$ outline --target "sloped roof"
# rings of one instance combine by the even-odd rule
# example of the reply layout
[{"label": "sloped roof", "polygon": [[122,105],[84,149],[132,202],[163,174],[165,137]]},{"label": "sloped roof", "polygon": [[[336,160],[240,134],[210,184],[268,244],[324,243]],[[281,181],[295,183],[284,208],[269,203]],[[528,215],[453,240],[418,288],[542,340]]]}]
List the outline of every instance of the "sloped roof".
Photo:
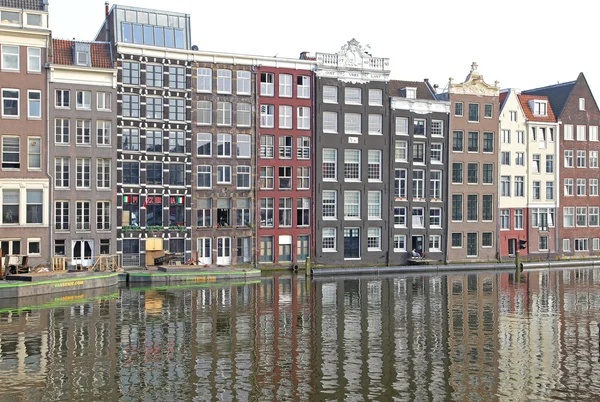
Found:
[{"label": "sloped roof", "polygon": [[416,88],[417,93],[416,95],[416,99],[437,100],[436,96],[432,92],[429,87],[427,83],[423,81],[412,81],[394,80],[390,80],[388,85],[390,96],[402,97],[406,97],[405,88],[410,87]]},{"label": "sloped roof", "polygon": [[91,66],[97,68],[113,68],[113,62],[112,64],[110,45],[108,42],[88,42],[69,40],[55,39],[53,40],[54,54],[54,64],[67,65],[75,65],[73,58],[73,47],[74,43],[89,43],[90,45]]},{"label": "sloped roof", "polygon": [[522,91],[522,94],[527,95],[537,95],[546,96],[556,116],[560,116],[562,113],[570,97],[572,91],[577,81],[572,81],[534,89]]},{"label": "sloped roof", "polygon": [[529,101],[534,100],[549,101],[548,97],[539,95],[529,95],[519,94],[518,97],[520,103],[523,111],[526,117],[529,121],[546,122],[555,122],[557,121],[552,108],[551,103],[548,104],[547,111],[547,116],[542,116],[534,115],[529,105]]},{"label": "sloped roof", "polygon": [[502,92],[499,95],[499,109],[502,110],[502,109],[510,91],[509,89],[508,91]]},{"label": "sloped roof", "polygon": [[44,0],[0,0],[0,7],[21,9],[41,11],[45,11],[45,7],[43,1]]}]

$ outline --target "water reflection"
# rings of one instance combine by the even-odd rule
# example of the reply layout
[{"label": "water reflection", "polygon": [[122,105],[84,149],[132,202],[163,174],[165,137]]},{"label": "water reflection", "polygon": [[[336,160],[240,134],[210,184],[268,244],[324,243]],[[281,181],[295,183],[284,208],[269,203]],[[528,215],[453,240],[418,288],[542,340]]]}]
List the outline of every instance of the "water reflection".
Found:
[{"label": "water reflection", "polygon": [[569,400],[594,399],[599,393],[600,270],[577,270],[529,272],[518,278],[511,273],[454,274],[446,276],[415,275],[373,278],[368,277],[323,279],[307,282],[303,277],[283,276],[262,279],[256,283],[145,289],[123,289],[83,301],[74,296],[70,306],[48,304],[49,308],[0,311],[0,400],[333,400]]}]

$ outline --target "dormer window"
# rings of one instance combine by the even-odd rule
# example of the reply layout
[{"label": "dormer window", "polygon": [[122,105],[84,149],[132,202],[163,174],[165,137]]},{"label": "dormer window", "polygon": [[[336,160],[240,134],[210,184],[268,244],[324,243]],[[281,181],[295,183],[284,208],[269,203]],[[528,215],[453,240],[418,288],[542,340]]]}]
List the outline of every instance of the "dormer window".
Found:
[{"label": "dormer window", "polygon": [[585,98],[579,98],[579,109],[580,111],[584,111],[585,109]]},{"label": "dormer window", "polygon": [[27,13],[26,17],[27,25],[41,27],[42,25],[42,15],[38,14],[31,14]]},{"label": "dormer window", "polygon": [[74,64],[78,66],[91,66],[90,47],[90,43],[75,43],[74,46],[73,53]]},{"label": "dormer window", "polygon": [[7,11],[0,11],[0,20],[2,24],[20,24],[20,14],[19,12]]},{"label": "dormer window", "polygon": [[417,91],[416,88],[412,87],[406,87],[405,90],[405,97],[408,99],[416,99],[416,95]]},{"label": "dormer window", "polygon": [[533,111],[534,115],[541,116],[547,116],[547,102],[543,101],[534,101],[534,106]]},{"label": "dormer window", "polygon": [[89,63],[89,53],[85,51],[77,51],[76,60],[77,58],[76,63],[78,65],[87,66]]}]

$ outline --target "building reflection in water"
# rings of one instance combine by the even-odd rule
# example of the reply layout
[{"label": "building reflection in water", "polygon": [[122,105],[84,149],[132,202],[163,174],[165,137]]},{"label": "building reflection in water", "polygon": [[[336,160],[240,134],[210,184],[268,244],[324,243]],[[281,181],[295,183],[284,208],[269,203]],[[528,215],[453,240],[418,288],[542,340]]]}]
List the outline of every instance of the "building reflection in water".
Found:
[{"label": "building reflection in water", "polygon": [[511,273],[454,274],[447,276],[412,275],[372,278],[368,277],[307,280],[298,276],[274,276],[251,284],[149,289],[121,289],[118,294],[63,307],[0,313],[0,375],[4,382],[0,394],[8,399],[59,400],[317,400],[392,400],[585,399],[599,394],[599,344],[597,323],[600,319],[600,271],[594,270],[532,271],[517,278]]}]

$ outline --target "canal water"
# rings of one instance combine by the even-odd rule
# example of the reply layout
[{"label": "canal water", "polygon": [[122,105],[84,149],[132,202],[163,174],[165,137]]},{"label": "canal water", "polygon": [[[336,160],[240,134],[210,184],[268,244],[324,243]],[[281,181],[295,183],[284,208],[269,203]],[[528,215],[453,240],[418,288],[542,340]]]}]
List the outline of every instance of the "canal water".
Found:
[{"label": "canal water", "polygon": [[161,401],[184,400],[254,401],[371,400],[462,401],[519,400],[595,400],[600,394],[600,270],[589,269],[525,272],[519,279],[511,272],[454,273],[446,275],[398,275],[386,277],[342,277],[308,280],[301,276],[282,275],[262,278],[252,283],[151,288],[114,288],[92,294],[70,294],[48,300],[41,306],[20,306],[18,310],[0,310],[0,400]]}]

